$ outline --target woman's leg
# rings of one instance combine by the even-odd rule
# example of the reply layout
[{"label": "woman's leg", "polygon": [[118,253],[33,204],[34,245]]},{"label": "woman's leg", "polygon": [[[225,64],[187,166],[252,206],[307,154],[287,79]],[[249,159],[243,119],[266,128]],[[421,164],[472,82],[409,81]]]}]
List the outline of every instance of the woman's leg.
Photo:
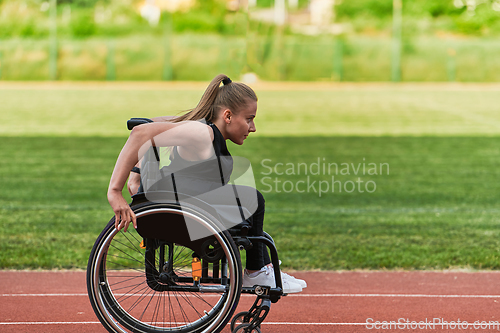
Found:
[{"label": "woman's leg", "polygon": [[[212,205],[217,209],[223,209],[224,206],[233,207],[227,211],[219,211],[224,224],[229,228],[233,226],[236,221],[241,221],[241,210],[238,209],[236,197],[238,197],[240,204],[244,208],[246,221],[250,223],[251,227],[248,234],[250,236],[262,236],[265,210],[265,201],[263,196],[257,189],[248,186],[236,185],[217,186],[217,184],[213,184],[212,188],[208,188],[200,194],[188,192],[191,188],[202,185],[191,184],[187,182],[182,183],[178,182],[182,193],[193,195],[202,200]],[[247,254],[246,269],[253,271],[257,271],[271,263],[267,248],[262,242],[254,242],[252,249],[247,250]]]},{"label": "woman's leg", "polygon": [[[246,266],[247,270],[254,271],[260,270],[263,267],[271,263],[267,248],[263,243],[259,242],[254,242],[253,247],[246,251],[247,255]],[[263,228],[265,208],[265,201],[263,196],[257,189],[257,198],[258,206],[256,212],[248,219],[252,226],[249,232],[249,236],[263,236]]]}]

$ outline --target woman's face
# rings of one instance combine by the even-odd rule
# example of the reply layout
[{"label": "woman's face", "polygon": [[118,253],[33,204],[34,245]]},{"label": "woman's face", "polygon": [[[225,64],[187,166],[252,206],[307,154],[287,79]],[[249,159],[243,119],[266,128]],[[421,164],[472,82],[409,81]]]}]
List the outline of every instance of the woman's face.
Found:
[{"label": "woman's face", "polygon": [[257,109],[257,102],[251,101],[239,110],[239,114],[232,114],[230,118],[230,122],[226,126],[227,139],[229,139],[236,144],[241,145],[249,134],[251,132],[255,132],[256,128],[254,123],[254,119],[256,115]]}]

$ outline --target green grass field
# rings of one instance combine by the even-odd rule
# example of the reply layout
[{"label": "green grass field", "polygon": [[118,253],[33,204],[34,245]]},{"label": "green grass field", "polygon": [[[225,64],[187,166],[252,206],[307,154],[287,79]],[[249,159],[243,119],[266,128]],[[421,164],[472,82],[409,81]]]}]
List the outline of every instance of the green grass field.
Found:
[{"label": "green grass field", "polygon": [[[266,198],[266,230],[275,237],[284,267],[297,269],[498,269],[500,244],[498,195],[500,186],[497,181],[500,161],[500,116],[496,110],[500,100],[499,87],[486,85],[270,85],[254,86],[260,98],[256,132],[241,147],[230,144],[231,154],[251,159],[258,186]],[[0,153],[0,180],[3,190],[0,196],[0,268],[84,268],[94,240],[112,215],[105,193],[114,162],[127,136],[125,121],[130,117],[172,114],[195,105],[205,85],[134,84],[122,85],[26,85],[0,84],[0,131],[2,138]],[[319,157],[321,163],[319,175],[315,167]]]}]

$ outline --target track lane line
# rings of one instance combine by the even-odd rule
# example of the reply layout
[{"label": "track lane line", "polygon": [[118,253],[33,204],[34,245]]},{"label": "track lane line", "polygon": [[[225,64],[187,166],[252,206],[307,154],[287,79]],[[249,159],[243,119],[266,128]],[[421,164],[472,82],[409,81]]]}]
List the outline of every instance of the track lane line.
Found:
[{"label": "track lane line", "polygon": [[[0,326],[3,325],[69,325],[92,324],[102,324],[98,321],[84,321],[80,322],[0,322]],[[290,322],[263,322],[262,325],[300,325],[305,326],[309,325],[318,326],[353,326],[366,325],[366,323],[320,323],[322,322],[314,323]]]},{"label": "track lane line", "polygon": [[[429,294],[290,294],[283,297],[384,297],[407,298],[500,298],[500,295],[457,295],[435,294],[437,295]],[[0,297],[79,297],[88,296],[87,293],[49,293],[45,294],[0,294]],[[118,296],[144,296],[141,294],[134,295],[128,294],[115,294]],[[256,295],[242,295],[242,297],[253,297]],[[218,295],[213,295],[214,297],[218,297]],[[211,296],[210,294],[205,296]]]}]

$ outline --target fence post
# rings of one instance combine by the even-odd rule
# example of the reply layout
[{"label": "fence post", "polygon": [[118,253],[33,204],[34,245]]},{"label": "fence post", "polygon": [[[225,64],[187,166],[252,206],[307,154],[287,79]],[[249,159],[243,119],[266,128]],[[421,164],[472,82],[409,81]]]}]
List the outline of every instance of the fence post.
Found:
[{"label": "fence post", "polygon": [[49,80],[57,80],[57,64],[58,52],[57,29],[57,0],[50,0],[50,18],[51,22],[50,29],[50,35],[49,58]]},{"label": "fence post", "polygon": [[334,48],[334,55],[333,64],[334,76],[335,80],[341,82],[343,79],[343,41],[340,37],[335,39]]},{"label": "fence post", "polygon": [[230,51],[229,46],[232,43],[227,43],[227,46],[224,38],[220,38],[219,43],[218,69],[218,72],[222,73],[226,73],[229,70],[227,65]]},{"label": "fence post", "polygon": [[114,53],[115,45],[113,40],[108,40],[107,43],[106,74],[106,80],[109,81],[113,81],[116,79],[115,60]]},{"label": "fence post", "polygon": [[278,80],[285,80],[286,72],[285,44],[284,27],[287,17],[287,10],[285,0],[274,0],[274,22],[276,26],[276,36],[275,34],[276,49],[278,56]]},{"label": "fence post", "polygon": [[448,56],[447,59],[447,67],[448,81],[452,82],[456,81],[456,51],[455,49],[450,47],[447,51]]},{"label": "fence post", "polygon": [[275,44],[276,42],[276,50],[278,57],[277,56],[278,62],[278,80],[282,81],[287,79],[286,78],[286,63],[285,44],[284,27],[282,26],[277,26],[276,31]]},{"label": "fence post", "polygon": [[393,0],[393,29],[392,34],[393,38],[392,47],[392,59],[391,74],[391,78],[393,82],[399,82],[401,79],[401,50],[402,28],[402,0]]},{"label": "fence post", "polygon": [[250,7],[248,3],[247,4],[243,6],[243,14],[245,18],[245,37],[244,60],[244,65],[242,71],[239,75],[243,75],[249,72],[253,71],[250,65],[251,59],[250,61],[251,44],[253,40],[253,36],[250,30]]},{"label": "fence post", "polygon": [[165,16],[165,27],[164,32],[165,30],[164,60],[162,78],[165,81],[169,81],[173,80],[173,72],[171,55],[172,51],[171,49],[172,43],[172,35],[173,37],[172,29],[173,31],[172,22],[172,16],[170,13],[166,13]]}]

